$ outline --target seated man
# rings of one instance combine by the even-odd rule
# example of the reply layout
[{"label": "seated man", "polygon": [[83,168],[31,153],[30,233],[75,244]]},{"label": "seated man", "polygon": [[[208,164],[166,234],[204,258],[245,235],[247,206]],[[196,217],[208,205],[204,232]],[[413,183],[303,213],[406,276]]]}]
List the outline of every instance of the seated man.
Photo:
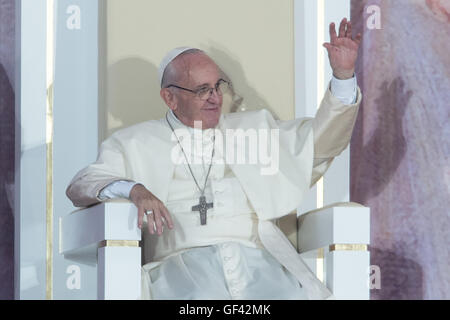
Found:
[{"label": "seated man", "polygon": [[[172,50],[163,60],[160,67],[161,96],[169,108],[164,118],[140,123],[118,131],[102,143],[96,162],[83,169],[73,179],[65,192],[76,206],[88,206],[108,199],[121,197],[131,200],[138,209],[138,224],[141,229],[147,218],[147,231],[144,236],[145,264],[142,269],[143,284],[142,298],[154,299],[325,299],[333,296],[306,266],[294,248],[273,222],[290,213],[298,207],[309,188],[325,173],[334,158],[348,146],[361,99],[354,75],[354,67],[361,37],[352,38],[351,24],[344,19],[341,23],[338,37],[334,24],[330,25],[331,43],[324,44],[328,51],[334,76],[315,118],[305,118],[279,122],[266,110],[226,114],[221,113],[223,95],[231,84],[221,77],[220,69],[212,59],[199,49],[179,48]],[[271,151],[269,168],[261,160],[261,148]],[[245,141],[254,132],[257,140],[245,147]],[[234,161],[234,156],[241,151],[242,161]],[[250,160],[256,154],[260,155],[260,161]]]}]

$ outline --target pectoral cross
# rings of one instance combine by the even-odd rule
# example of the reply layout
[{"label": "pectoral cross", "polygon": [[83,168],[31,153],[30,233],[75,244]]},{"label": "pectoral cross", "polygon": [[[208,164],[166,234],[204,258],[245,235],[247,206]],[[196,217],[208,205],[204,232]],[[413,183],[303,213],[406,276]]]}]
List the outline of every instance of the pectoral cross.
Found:
[{"label": "pectoral cross", "polygon": [[207,213],[207,211],[208,209],[213,207],[213,203],[207,203],[204,195],[201,195],[199,199],[199,204],[192,207],[192,211],[199,211],[200,213],[200,217],[201,225],[206,225]]}]

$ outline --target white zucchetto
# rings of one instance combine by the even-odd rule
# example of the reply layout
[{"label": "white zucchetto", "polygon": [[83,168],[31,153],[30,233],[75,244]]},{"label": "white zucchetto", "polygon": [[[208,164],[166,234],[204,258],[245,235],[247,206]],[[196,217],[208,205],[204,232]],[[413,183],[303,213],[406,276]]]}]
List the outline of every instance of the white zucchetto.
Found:
[{"label": "white zucchetto", "polygon": [[165,70],[170,63],[171,62],[178,56],[184,52],[188,50],[194,49],[196,48],[188,47],[179,47],[172,50],[163,58],[161,62],[158,70],[159,82],[162,87],[163,74],[164,75]]}]

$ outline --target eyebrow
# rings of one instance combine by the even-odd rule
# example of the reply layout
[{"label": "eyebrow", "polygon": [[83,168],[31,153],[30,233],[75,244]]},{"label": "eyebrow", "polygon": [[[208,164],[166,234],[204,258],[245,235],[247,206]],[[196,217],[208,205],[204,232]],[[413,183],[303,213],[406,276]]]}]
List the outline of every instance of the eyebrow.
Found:
[{"label": "eyebrow", "polygon": [[193,88],[195,89],[199,89],[205,87],[209,87],[209,84],[208,83],[204,83],[204,84],[199,85]]},{"label": "eyebrow", "polygon": [[[209,84],[208,83],[204,83],[204,84],[199,85],[193,88],[195,89],[199,89],[205,87],[209,87]],[[224,79],[220,78],[216,81],[215,85],[220,81]]]}]

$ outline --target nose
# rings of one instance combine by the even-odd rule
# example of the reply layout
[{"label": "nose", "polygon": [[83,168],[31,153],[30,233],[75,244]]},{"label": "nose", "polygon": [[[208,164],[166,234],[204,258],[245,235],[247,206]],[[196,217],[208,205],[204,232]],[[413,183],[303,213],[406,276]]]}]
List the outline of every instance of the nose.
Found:
[{"label": "nose", "polygon": [[216,89],[212,88],[211,91],[210,95],[208,99],[208,102],[212,103],[216,103],[216,104],[220,103],[221,96],[218,93]]}]

